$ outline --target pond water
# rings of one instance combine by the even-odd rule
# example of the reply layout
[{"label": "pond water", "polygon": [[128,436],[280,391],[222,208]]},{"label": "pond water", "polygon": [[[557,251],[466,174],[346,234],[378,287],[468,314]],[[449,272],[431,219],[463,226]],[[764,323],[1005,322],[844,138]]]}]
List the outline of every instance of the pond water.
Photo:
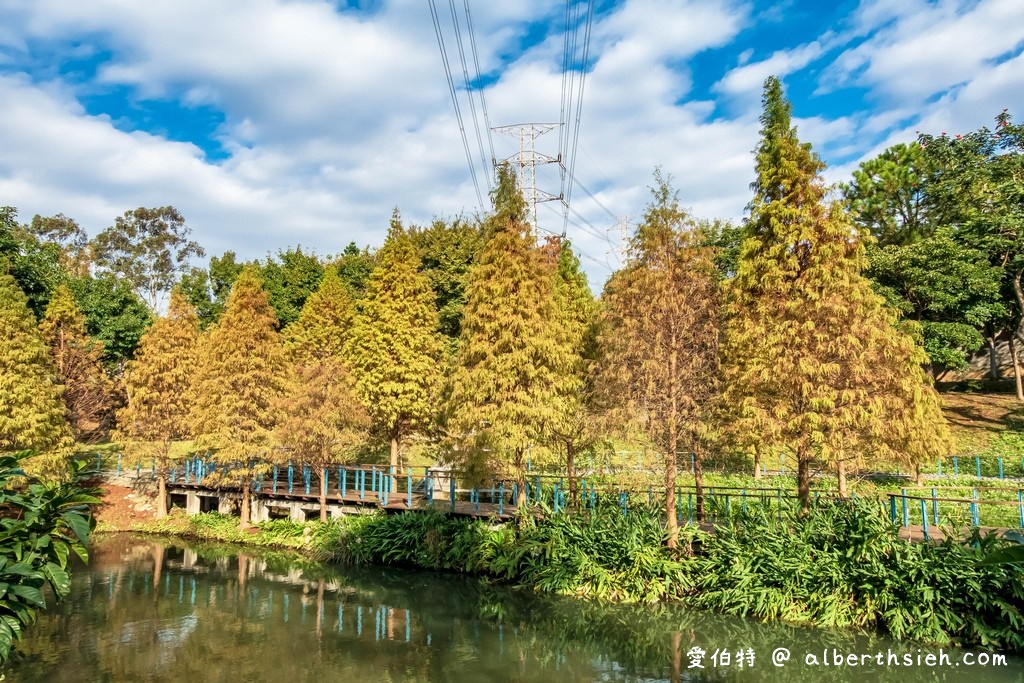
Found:
[{"label": "pond water", "polygon": [[[444,681],[664,681],[735,680],[822,681],[919,680],[1024,681],[1024,661],[1007,656],[1005,665],[979,664],[993,653],[901,645],[881,638],[774,625],[667,607],[604,606],[581,600],[548,598],[490,586],[469,578],[389,569],[357,570],[304,563],[282,554],[251,554],[220,546],[189,545],[128,536],[110,536],[93,544],[91,566],[77,569],[68,601],[40,616],[4,672],[7,681]],[[928,655],[948,658],[948,665],[928,667]],[[700,649],[702,669],[692,666]]]}]

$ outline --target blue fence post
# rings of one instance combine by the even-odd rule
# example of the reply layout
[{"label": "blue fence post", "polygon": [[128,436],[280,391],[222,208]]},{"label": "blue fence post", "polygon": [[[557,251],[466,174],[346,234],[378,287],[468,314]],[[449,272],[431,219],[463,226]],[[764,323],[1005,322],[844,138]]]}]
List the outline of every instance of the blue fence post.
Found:
[{"label": "blue fence post", "polygon": [[623,492],[619,492],[619,500],[621,511],[623,516],[627,516],[627,506],[628,508],[627,494]]},{"label": "blue fence post", "polygon": [[742,489],[742,512],[745,517],[747,510],[746,489]]},{"label": "blue fence post", "polygon": [[1004,465],[1002,457],[998,457],[998,471],[1000,480],[1004,479]]},{"label": "blue fence post", "polygon": [[377,472],[375,466],[371,468],[371,493],[377,494]]},{"label": "blue fence post", "polygon": [[424,467],[424,494],[429,504],[433,504],[433,479],[431,476],[429,467]]},{"label": "blue fence post", "polygon": [[691,452],[691,474],[695,474],[695,454]]},{"label": "blue fence post", "polygon": [[954,472],[955,476],[959,476],[958,456],[953,456]]},{"label": "blue fence post", "polygon": [[934,522],[935,526],[939,526],[940,522],[940,516],[938,503],[937,498],[937,488],[932,488],[932,502],[933,514]]},{"label": "blue fence post", "polygon": [[360,468],[356,470],[356,475],[359,482],[359,497],[360,501],[365,500],[365,470]]},{"label": "blue fence post", "polygon": [[902,518],[903,526],[905,527],[909,526],[908,510],[907,501],[906,495],[907,495],[905,488],[901,489],[902,498]]},{"label": "blue fence post", "polygon": [[895,494],[889,494],[890,504],[890,512],[891,522],[896,525],[897,522],[897,513],[896,498]]},{"label": "blue fence post", "polygon": [[187,458],[184,463],[184,480],[186,484],[190,483],[190,462]]},{"label": "blue fence post", "polygon": [[1020,527],[1024,530],[1024,491],[1018,490],[1019,515]]},{"label": "blue fence post", "polygon": [[347,492],[347,469],[343,468],[339,468],[339,473],[338,477],[340,488],[340,492],[343,500]]},{"label": "blue fence post", "polygon": [[289,461],[288,466],[288,493],[291,494],[293,493],[294,479],[294,470],[293,465],[291,461]]},{"label": "blue fence post", "polygon": [[976,475],[980,480],[981,476],[981,465],[980,456],[975,456],[976,471]]},{"label": "blue fence post", "polygon": [[325,492],[329,491],[329,470],[326,466],[322,470],[324,479],[321,483]]},{"label": "blue fence post", "polygon": [[174,484],[176,483],[176,467],[174,467],[173,469],[172,467],[171,478],[171,483]]},{"label": "blue fence post", "polygon": [[922,528],[923,532],[924,540],[929,541],[929,536],[928,519],[926,507],[926,501],[920,499],[920,504],[922,520]]},{"label": "blue fence post", "polygon": [[499,516],[503,516],[504,494],[504,482],[503,480],[499,482],[498,505],[498,512]]},{"label": "blue fence post", "polygon": [[980,513],[978,505],[976,501],[978,500],[978,492],[976,488],[972,490],[972,498],[974,502],[971,503],[971,512],[973,525],[976,527],[980,527]]},{"label": "blue fence post", "polygon": [[454,512],[456,508],[456,486],[455,482],[454,471],[449,471],[450,481],[450,490],[451,510]]},{"label": "blue fence post", "polygon": [[474,512],[479,514],[479,499],[480,497],[478,488],[473,488]]},{"label": "blue fence post", "polygon": [[305,490],[306,495],[310,495],[311,485],[311,469],[308,464],[303,464],[303,474],[304,478]]},{"label": "blue fence post", "polygon": [[407,508],[412,509],[412,492],[413,488],[412,475],[412,469],[410,466],[407,470]]}]

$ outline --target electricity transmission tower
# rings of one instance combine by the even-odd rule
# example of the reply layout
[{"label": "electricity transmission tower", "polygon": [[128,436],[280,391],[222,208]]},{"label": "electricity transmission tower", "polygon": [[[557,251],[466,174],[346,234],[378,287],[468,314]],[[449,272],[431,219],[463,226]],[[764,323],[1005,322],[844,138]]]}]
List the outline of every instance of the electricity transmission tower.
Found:
[{"label": "electricity transmission tower", "polygon": [[[537,230],[537,202],[556,201],[565,201],[562,194],[556,195],[537,188],[536,165],[557,163],[564,174],[561,154],[554,157],[536,151],[536,138],[561,126],[561,123],[525,123],[491,128],[496,132],[519,138],[519,152],[502,161],[515,166],[519,189],[527,203],[535,235]],[[494,160],[495,166],[499,162]]]}]

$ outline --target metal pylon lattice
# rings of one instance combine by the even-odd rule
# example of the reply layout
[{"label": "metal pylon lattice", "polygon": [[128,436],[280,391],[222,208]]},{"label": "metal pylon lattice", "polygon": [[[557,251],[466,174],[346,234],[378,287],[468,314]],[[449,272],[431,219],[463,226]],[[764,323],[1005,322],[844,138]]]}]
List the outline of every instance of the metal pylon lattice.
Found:
[{"label": "metal pylon lattice", "polygon": [[[562,159],[560,153],[556,158],[536,151],[536,138],[561,126],[561,123],[526,123],[494,127],[492,131],[519,138],[520,151],[502,162],[515,165],[519,189],[527,203],[535,234],[537,229],[537,202],[556,201],[565,201],[561,194],[556,195],[537,188],[536,165],[556,163],[562,166]],[[494,164],[500,163],[495,159]]]}]

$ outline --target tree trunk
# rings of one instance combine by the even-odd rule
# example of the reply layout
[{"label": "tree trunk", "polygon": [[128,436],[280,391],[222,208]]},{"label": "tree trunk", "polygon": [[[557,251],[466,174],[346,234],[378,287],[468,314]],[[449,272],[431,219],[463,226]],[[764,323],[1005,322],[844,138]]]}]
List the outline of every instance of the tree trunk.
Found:
[{"label": "tree trunk", "polygon": [[694,456],[695,500],[695,519],[699,522],[704,522],[705,516],[703,470],[702,458],[700,454],[695,451]]},{"label": "tree trunk", "polygon": [[915,464],[915,482],[918,487],[923,486],[924,482],[924,477],[921,468],[920,464]]},{"label": "tree trunk", "polygon": [[399,460],[399,439],[397,433],[392,435],[390,443],[390,465],[395,476],[391,477],[391,489],[392,491],[396,490],[396,480],[398,469],[400,465]]},{"label": "tree trunk", "polygon": [[575,469],[575,459],[574,446],[571,444],[567,444],[567,473],[569,492],[569,506],[575,506],[578,501],[578,490]]},{"label": "tree trunk", "polygon": [[678,522],[676,508],[677,448],[677,438],[673,429],[669,435],[669,447],[666,456],[666,470],[665,479],[666,501],[665,505],[666,513],[666,529],[668,537],[668,547],[673,550],[678,544]]},{"label": "tree trunk", "polygon": [[995,334],[993,333],[986,337],[988,348],[989,372],[989,380],[999,380],[1000,376]]},{"label": "tree trunk", "polygon": [[761,457],[760,452],[755,446],[753,457],[754,455],[754,467],[753,476],[755,480],[759,480],[762,478]]},{"label": "tree trunk", "polygon": [[526,481],[524,464],[523,449],[517,449],[515,452],[514,464],[515,470],[515,480],[517,484],[517,495],[516,504],[519,511],[524,513],[526,504]]},{"label": "tree trunk", "polygon": [[328,521],[327,516],[327,467],[321,467],[320,472],[320,493],[319,497],[320,515],[320,522],[325,523]]},{"label": "tree trunk", "polygon": [[158,478],[158,489],[155,513],[154,515],[156,519],[163,519],[167,514],[167,501],[166,478],[165,472],[162,469]]},{"label": "tree trunk", "polygon": [[250,526],[250,494],[248,484],[247,482],[242,485],[241,496],[240,520],[239,527],[243,530],[247,530]]},{"label": "tree trunk", "polygon": [[846,463],[845,458],[840,458],[837,462],[837,467],[838,489],[840,498],[845,499],[848,497],[847,488],[847,480]]},{"label": "tree trunk", "polygon": [[797,455],[798,467],[798,494],[801,510],[805,512],[809,511],[810,505],[810,475],[809,468],[810,464],[809,459],[803,452],[798,451]]},{"label": "tree trunk", "polygon": [[1012,362],[1015,382],[1016,396],[1019,401],[1024,401],[1024,386],[1022,386],[1022,380],[1020,368],[1016,351],[1015,335],[1011,333],[1009,339],[1009,350]]}]

